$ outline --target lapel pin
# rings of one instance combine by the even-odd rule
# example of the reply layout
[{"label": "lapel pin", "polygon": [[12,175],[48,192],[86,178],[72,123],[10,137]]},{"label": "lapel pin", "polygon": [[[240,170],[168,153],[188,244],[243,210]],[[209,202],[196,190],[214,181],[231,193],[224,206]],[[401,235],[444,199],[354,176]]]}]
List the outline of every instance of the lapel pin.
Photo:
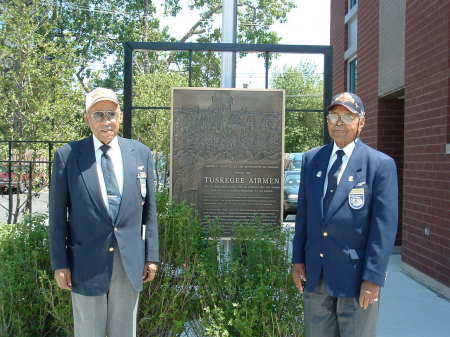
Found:
[{"label": "lapel pin", "polygon": [[322,171],[318,171],[316,174],[316,177],[320,178],[322,175]]},{"label": "lapel pin", "polygon": [[349,182],[353,182],[354,178],[353,176],[349,176],[348,179]]}]

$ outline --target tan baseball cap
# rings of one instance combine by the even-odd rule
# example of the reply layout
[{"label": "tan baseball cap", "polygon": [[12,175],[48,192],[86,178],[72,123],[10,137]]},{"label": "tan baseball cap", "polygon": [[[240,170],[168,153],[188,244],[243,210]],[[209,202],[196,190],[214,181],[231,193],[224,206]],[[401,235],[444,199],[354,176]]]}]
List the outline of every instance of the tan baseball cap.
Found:
[{"label": "tan baseball cap", "polygon": [[96,103],[102,101],[110,101],[115,103],[119,105],[119,102],[117,96],[113,90],[105,88],[100,87],[93,90],[86,95],[86,112],[88,112],[91,107]]}]

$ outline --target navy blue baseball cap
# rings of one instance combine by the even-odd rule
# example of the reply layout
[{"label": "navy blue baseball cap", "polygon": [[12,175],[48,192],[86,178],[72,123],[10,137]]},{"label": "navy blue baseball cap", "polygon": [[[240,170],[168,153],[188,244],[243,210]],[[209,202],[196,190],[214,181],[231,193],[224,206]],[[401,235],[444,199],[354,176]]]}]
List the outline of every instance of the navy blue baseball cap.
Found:
[{"label": "navy blue baseball cap", "polygon": [[361,117],[365,117],[365,109],[362,101],[360,97],[353,93],[348,92],[344,92],[338,94],[333,97],[331,103],[327,108],[328,111],[332,109],[334,106],[338,105],[342,106],[346,108],[353,113]]}]

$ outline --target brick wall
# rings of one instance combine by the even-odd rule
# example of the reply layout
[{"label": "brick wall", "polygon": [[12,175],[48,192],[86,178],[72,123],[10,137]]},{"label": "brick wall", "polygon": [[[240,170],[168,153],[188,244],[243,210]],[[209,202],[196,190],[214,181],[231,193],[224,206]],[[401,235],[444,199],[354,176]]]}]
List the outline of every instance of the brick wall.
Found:
[{"label": "brick wall", "polygon": [[403,201],[403,177],[404,155],[404,101],[397,99],[388,99],[380,98],[378,101],[378,117],[377,140],[377,148],[392,157],[396,162],[398,174],[399,196],[399,225],[397,234],[396,245],[402,245],[403,217],[402,218]]},{"label": "brick wall", "polygon": [[[399,230],[397,236],[396,244],[400,246],[402,235],[402,210],[403,164],[403,141],[404,105],[402,100],[394,99],[384,99],[378,97],[379,87],[378,75],[379,67],[379,6],[378,1],[368,0],[359,0],[358,5],[358,93],[364,102],[366,110],[366,125],[361,136],[362,140],[368,144],[386,153],[395,159],[398,169],[400,199],[399,204]],[[340,13],[346,1],[332,1],[331,32],[331,40],[334,50],[334,66],[333,72],[334,80],[334,94],[345,89],[345,63],[343,56],[346,46],[345,42],[346,36],[341,34],[342,29],[339,24],[344,25],[345,12]]]},{"label": "brick wall", "polygon": [[[404,166],[403,253],[402,257],[405,262],[450,287],[450,155],[445,154],[445,144],[449,142],[450,121],[449,114],[450,86],[449,76],[450,61],[449,57],[450,45],[450,24],[449,20],[450,4],[448,0],[431,0],[427,1],[411,0],[407,2],[406,14],[405,55],[405,111]],[[430,230],[430,235],[425,235],[425,230]]]},{"label": "brick wall", "polygon": [[399,227],[397,235],[396,244],[400,246],[402,235],[402,204],[403,168],[403,138],[404,108],[402,100],[394,99],[384,99],[378,97],[379,85],[379,2],[371,0],[358,0],[358,93],[362,99],[365,105],[367,117],[366,125],[361,137],[363,141],[394,158],[398,169],[399,187]]},{"label": "brick wall", "polygon": [[343,56],[346,48],[347,34],[344,22],[344,18],[347,8],[347,1],[331,1],[331,10],[330,37],[333,50],[333,92],[334,94],[345,91],[346,87],[346,65]]},{"label": "brick wall", "polygon": [[378,102],[378,63],[379,37],[378,30],[379,12],[378,1],[368,0],[358,0],[358,7],[358,94],[362,99],[365,105],[367,118],[365,127],[361,138],[369,145],[378,148]]},{"label": "brick wall", "polygon": [[[396,161],[399,173],[400,197],[400,230],[402,234],[402,260],[447,286],[450,286],[450,155],[445,153],[445,145],[450,142],[450,2],[446,0],[431,0],[427,1],[413,0],[407,1],[405,37],[405,101],[378,98],[378,78],[379,14],[378,1],[368,0],[359,0],[358,7],[358,93],[365,103],[367,114],[367,123],[361,137],[365,142],[392,156]],[[346,41],[344,21],[346,1],[331,1],[331,40],[334,50],[333,89],[334,93],[341,91],[346,87],[344,54]]]}]

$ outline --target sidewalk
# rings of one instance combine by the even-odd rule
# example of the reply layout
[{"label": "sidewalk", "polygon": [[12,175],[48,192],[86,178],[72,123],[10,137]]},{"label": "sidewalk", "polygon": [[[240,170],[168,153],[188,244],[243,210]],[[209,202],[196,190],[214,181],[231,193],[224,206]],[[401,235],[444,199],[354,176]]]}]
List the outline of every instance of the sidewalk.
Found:
[{"label": "sidewalk", "polygon": [[377,337],[450,337],[450,302],[430,290],[403,273],[400,268],[401,262],[400,254],[394,254],[391,257],[388,269],[388,277],[382,292],[380,304],[380,312]]}]

